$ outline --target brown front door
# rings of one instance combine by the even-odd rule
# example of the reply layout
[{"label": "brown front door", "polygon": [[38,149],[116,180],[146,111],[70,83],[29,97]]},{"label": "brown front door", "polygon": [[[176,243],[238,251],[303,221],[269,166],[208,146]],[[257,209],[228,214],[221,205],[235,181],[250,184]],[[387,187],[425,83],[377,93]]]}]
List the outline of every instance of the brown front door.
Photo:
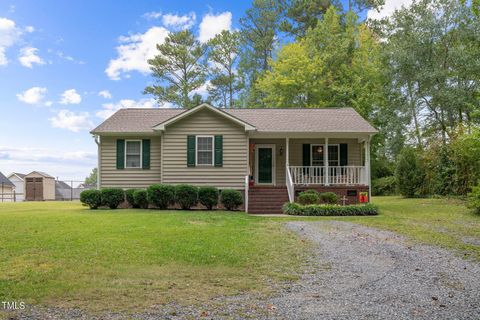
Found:
[{"label": "brown front door", "polygon": [[42,201],[43,199],[43,178],[27,178],[26,181],[26,192],[25,199],[28,201]]}]

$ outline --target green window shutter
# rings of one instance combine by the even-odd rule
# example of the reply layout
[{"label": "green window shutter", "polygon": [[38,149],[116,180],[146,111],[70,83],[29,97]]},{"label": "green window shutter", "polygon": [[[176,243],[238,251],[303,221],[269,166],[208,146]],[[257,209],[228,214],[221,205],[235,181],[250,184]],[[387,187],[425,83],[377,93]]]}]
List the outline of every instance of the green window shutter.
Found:
[{"label": "green window shutter", "polygon": [[151,142],[150,144],[150,139],[143,139],[142,142],[142,169],[150,169],[150,148]]},{"label": "green window shutter", "polygon": [[311,149],[310,144],[303,144],[303,166],[310,166],[311,164]]},{"label": "green window shutter", "polygon": [[124,169],[125,165],[125,140],[123,139],[117,139],[116,157],[116,165],[117,169]]},{"label": "green window shutter", "polygon": [[340,144],[339,148],[340,156],[340,166],[347,166],[348,164],[348,144]]},{"label": "green window shutter", "polygon": [[196,137],[193,135],[188,135],[187,138],[187,166],[190,167],[195,167],[195,162],[196,152],[195,147],[196,141]]},{"label": "green window shutter", "polygon": [[214,155],[215,155],[214,163],[216,167],[222,167],[223,165],[223,136],[221,135],[216,135],[214,139],[215,139],[214,144],[215,151]]}]

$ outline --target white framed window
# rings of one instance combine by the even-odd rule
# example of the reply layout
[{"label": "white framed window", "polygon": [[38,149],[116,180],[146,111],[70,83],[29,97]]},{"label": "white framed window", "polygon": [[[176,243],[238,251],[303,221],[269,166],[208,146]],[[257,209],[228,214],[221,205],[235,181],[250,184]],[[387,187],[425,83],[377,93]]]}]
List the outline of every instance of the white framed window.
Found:
[{"label": "white framed window", "polygon": [[[324,166],[324,144],[311,144],[311,166]],[[340,151],[339,144],[328,144],[328,150],[329,166],[339,166],[340,162]]]},{"label": "white framed window", "polygon": [[126,140],[125,143],[125,168],[141,168],[142,166],[142,141],[140,140]]},{"label": "white framed window", "polygon": [[196,136],[196,165],[201,166],[214,166],[214,136]]}]

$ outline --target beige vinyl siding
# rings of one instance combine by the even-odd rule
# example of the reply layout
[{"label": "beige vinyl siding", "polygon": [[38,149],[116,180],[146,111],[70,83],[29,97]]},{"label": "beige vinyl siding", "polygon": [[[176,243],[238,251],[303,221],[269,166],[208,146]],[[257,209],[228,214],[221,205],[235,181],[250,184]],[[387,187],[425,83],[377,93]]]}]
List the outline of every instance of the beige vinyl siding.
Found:
[{"label": "beige vinyl siding", "polygon": [[[325,143],[324,139],[290,139],[290,165],[295,166],[303,166],[303,144],[323,144]],[[348,143],[348,166],[362,166],[361,157],[361,145],[357,139],[343,139],[329,138],[329,144],[335,144]]]},{"label": "beige vinyl siding", "polygon": [[[250,139],[250,143],[254,143],[255,145],[268,144],[275,144],[275,167],[276,165],[275,172],[275,178],[276,186],[280,186],[285,185],[286,152],[286,139]],[[254,165],[253,174],[256,175],[256,171],[255,162],[253,158],[252,162]],[[280,155],[280,149],[283,149],[283,155]]]},{"label": "beige vinyl siding", "polygon": [[[244,189],[244,182],[247,169],[247,144],[245,131],[243,127],[209,110],[201,110],[168,126],[165,130],[163,144],[163,183],[174,184],[183,183],[187,183],[199,186],[204,185],[226,188]],[[223,167],[205,166],[187,167],[187,135],[223,135]]]},{"label": "beige vinyl siding", "polygon": [[[101,168],[100,173],[101,177],[100,182],[102,188],[109,187],[132,188],[144,188],[156,183],[161,183],[161,177],[160,165],[161,155],[161,149],[160,136],[156,137],[136,136],[138,137],[109,137],[103,136],[101,139]],[[116,139],[134,140],[149,139],[151,140],[150,152],[150,169],[145,170],[140,168],[130,169],[116,169]]]}]

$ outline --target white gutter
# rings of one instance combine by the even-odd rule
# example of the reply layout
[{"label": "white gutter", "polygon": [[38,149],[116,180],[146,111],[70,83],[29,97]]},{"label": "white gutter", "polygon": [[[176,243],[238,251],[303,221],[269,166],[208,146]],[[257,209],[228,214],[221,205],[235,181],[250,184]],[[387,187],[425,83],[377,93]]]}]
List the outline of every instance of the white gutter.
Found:
[{"label": "white gutter", "polygon": [[100,169],[101,165],[101,151],[100,136],[98,135],[93,135],[95,143],[97,144],[97,185],[97,189],[99,190],[101,185],[100,176],[101,178],[101,173]]}]

